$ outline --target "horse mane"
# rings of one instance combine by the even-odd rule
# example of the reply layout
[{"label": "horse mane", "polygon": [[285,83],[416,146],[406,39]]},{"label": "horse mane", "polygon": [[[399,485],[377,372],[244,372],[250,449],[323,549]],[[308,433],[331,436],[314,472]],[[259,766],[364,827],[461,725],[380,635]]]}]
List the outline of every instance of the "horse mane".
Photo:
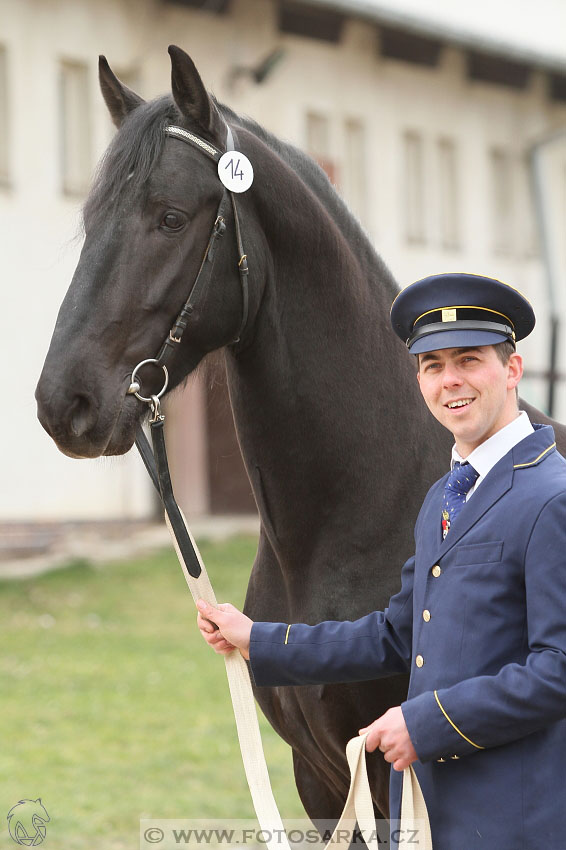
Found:
[{"label": "horse mane", "polygon": [[311,156],[291,143],[273,134],[248,116],[240,116],[225,105],[217,103],[219,109],[226,120],[242,127],[252,133],[262,141],[294,171],[317,199],[326,212],[332,219],[342,235],[355,250],[359,258],[364,257],[372,279],[367,281],[370,288],[379,283],[379,288],[382,294],[386,293],[390,302],[400,290],[384,261],[374,248],[371,238],[356,216],[347,205],[329,179],[326,173]]},{"label": "horse mane", "polygon": [[[162,152],[166,137],[163,129],[169,124],[181,121],[181,115],[172,97],[169,93],[148,102],[128,115],[115,135],[96,169],[91,189],[83,207],[83,222],[107,217],[111,209],[126,191],[131,198],[145,191],[150,173]],[[359,255],[365,255],[367,265],[371,267],[376,279],[389,283],[391,298],[396,294],[397,288],[384,262],[374,249],[370,238],[359,221],[342,199],[320,166],[306,153],[292,144],[281,139],[247,116],[240,116],[228,107],[215,100],[218,109],[228,123],[241,127],[255,135],[276,155],[282,159],[300,178],[334,221],[342,234],[356,249]]]}]

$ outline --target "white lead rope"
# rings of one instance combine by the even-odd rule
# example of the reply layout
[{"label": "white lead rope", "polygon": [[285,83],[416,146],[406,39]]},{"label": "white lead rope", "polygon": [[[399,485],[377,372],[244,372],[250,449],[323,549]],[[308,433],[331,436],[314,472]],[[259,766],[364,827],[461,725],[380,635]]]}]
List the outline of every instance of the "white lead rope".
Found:
[{"label": "white lead rope", "polygon": [[[266,842],[270,850],[291,850],[272,791],[263,749],[254,698],[247,666],[240,653],[236,651],[224,657],[244,768],[257,818],[264,835],[269,837]],[[350,787],[343,813],[326,848],[332,848],[343,841],[350,843],[356,821],[369,850],[379,850],[374,812],[365,759],[365,742],[367,734],[350,739],[347,745],[346,754],[351,775]],[[432,850],[432,842],[426,805],[414,770],[411,766],[404,771],[400,830],[413,829],[418,837],[418,850]],[[167,514],[164,514],[182,570],[195,603],[200,598],[217,608],[218,603],[199,551],[184,516],[183,519],[201,567],[199,578],[192,577],[185,563]]]}]

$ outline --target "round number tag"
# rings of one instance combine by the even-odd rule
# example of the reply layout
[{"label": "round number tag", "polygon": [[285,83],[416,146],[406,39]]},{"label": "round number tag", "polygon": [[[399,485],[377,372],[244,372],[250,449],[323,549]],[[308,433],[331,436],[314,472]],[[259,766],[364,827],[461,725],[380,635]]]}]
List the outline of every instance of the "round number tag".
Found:
[{"label": "round number tag", "polygon": [[240,152],[236,151],[228,151],[222,155],[218,163],[218,174],[221,181],[228,190],[238,193],[246,192],[252,184],[254,175],[252,165],[248,158]]}]

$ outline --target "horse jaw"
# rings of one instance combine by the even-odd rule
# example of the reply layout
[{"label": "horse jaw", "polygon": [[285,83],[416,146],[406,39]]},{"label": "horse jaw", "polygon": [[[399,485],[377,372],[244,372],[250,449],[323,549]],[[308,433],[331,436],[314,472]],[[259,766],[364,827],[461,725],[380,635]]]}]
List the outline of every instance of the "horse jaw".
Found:
[{"label": "horse jaw", "polygon": [[128,452],[134,444],[136,431],[139,422],[142,417],[139,415],[131,415],[124,405],[121,410],[117,421],[107,445],[103,452],[103,456],[115,456],[122,455]]}]

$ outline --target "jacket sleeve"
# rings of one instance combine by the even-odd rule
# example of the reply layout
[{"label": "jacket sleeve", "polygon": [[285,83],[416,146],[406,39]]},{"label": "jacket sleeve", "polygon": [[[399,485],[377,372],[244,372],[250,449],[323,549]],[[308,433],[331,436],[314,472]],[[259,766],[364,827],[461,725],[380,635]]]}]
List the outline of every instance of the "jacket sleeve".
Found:
[{"label": "jacket sleeve", "polygon": [[267,623],[255,622],[252,628],[250,643],[250,664],[255,683],[264,686],[347,682],[369,680],[385,675],[408,671],[410,664],[412,636],[412,601],[414,558],[410,558],[404,565],[401,576],[402,586],[398,594],[391,598],[389,606],[384,612],[373,612],[355,621],[326,621],[314,626],[302,624]]},{"label": "jacket sleeve", "polygon": [[566,717],[566,533],[566,492],[545,503],[533,527],[525,556],[526,615],[529,651],[524,663],[508,663],[496,675],[472,677],[448,688],[422,694],[403,703],[402,708],[410,736],[421,761],[427,761],[452,753],[459,756],[511,742],[543,728],[547,725]]}]

